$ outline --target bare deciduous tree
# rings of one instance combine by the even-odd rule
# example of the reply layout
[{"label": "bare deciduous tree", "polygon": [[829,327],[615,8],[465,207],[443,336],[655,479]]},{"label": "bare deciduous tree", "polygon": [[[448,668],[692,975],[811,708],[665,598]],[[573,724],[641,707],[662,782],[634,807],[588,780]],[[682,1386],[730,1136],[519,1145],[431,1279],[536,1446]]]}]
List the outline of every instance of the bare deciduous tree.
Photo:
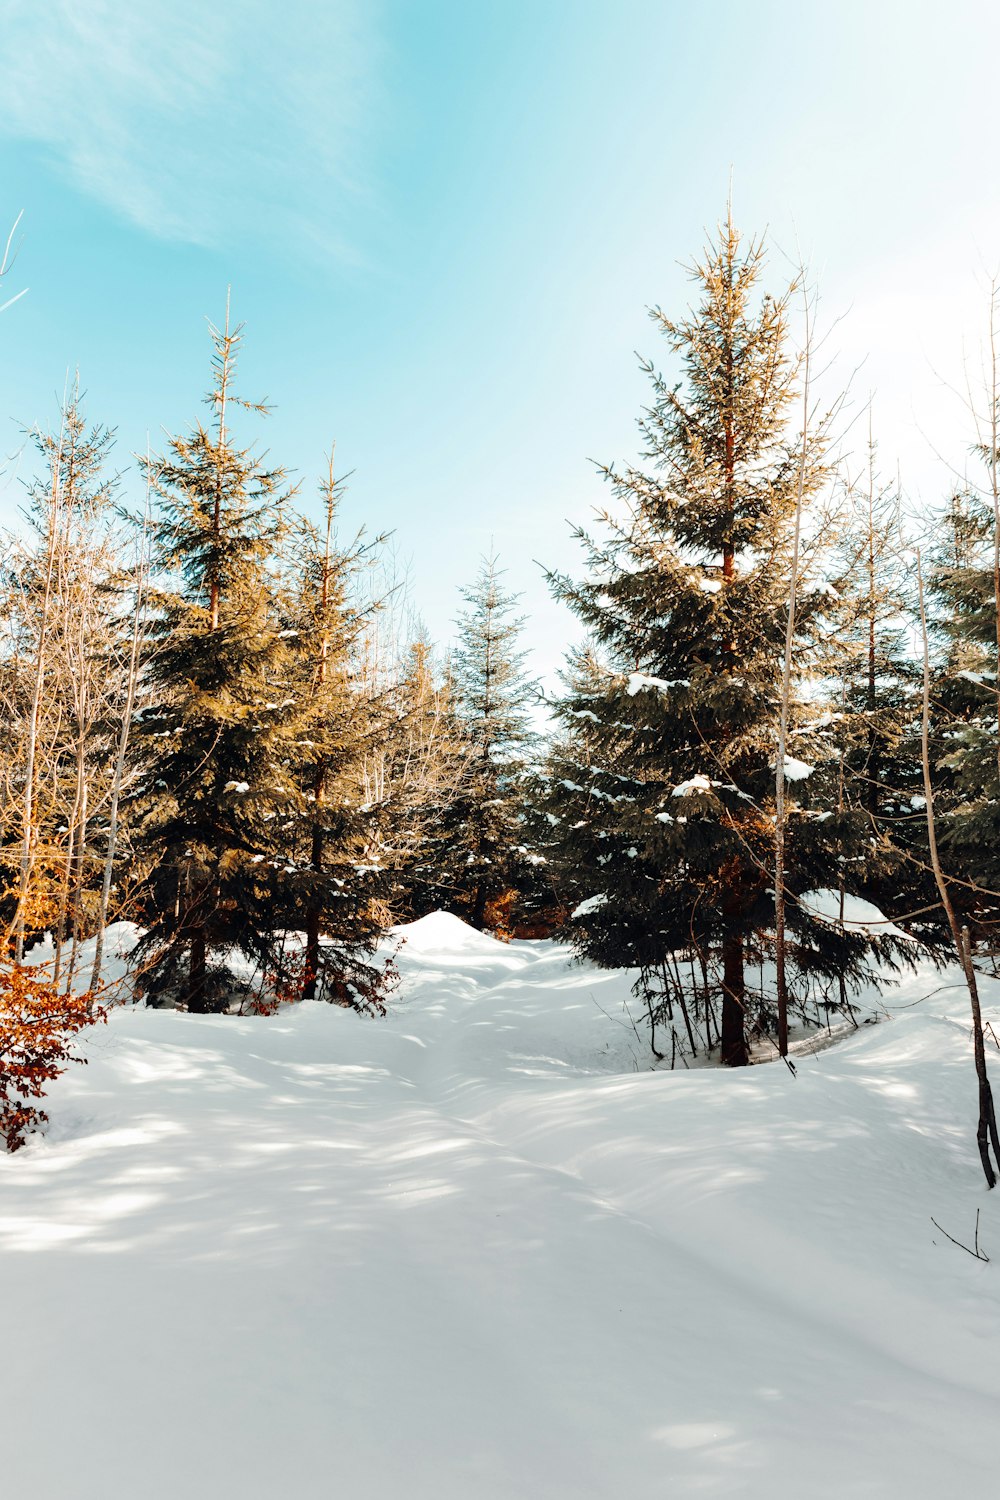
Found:
[{"label": "bare deciduous tree", "polygon": [[1000,1141],[992,1092],[987,1073],[981,1008],[968,928],[960,927],[939,856],[929,749],[930,703],[930,654],[921,559],[919,549],[916,555],[916,563],[922,648],[923,680],[921,726],[921,759],[923,774],[928,843],[931,863],[942,905],[945,911],[957,956],[965,977],[969,993],[972,1018],[974,1053],[979,1095],[979,1117],[977,1129],[977,1145],[988,1187],[992,1189],[998,1180],[989,1152],[992,1143],[994,1161],[1000,1166]]}]

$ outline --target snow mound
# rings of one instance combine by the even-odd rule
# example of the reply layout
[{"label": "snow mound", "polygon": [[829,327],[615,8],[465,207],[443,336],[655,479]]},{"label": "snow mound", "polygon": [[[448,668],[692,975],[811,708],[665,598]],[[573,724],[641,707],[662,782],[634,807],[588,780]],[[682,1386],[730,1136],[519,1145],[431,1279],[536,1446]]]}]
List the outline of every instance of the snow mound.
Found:
[{"label": "snow mound", "polygon": [[437,911],[408,924],[402,924],[392,930],[405,940],[407,954],[432,957],[441,955],[474,957],[483,954],[494,957],[502,946],[493,936],[475,929],[454,915],[443,911]]}]

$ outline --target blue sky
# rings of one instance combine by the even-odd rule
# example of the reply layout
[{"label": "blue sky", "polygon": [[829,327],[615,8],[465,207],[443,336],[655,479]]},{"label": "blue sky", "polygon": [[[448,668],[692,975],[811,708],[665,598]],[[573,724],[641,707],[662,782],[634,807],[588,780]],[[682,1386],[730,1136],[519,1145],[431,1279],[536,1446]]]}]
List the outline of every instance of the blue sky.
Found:
[{"label": "blue sky", "polygon": [[368,0],[215,0],[141,0],[129,10],[108,0],[5,0],[0,62],[0,223],[23,211],[19,256],[4,293],[30,289],[0,320],[0,519],[12,519],[27,466],[19,428],[53,420],[67,373],[79,365],[90,417],[119,428],[119,462],[195,418],[207,379],[206,317],[220,319],[230,283],[235,316],[247,322],[243,389],[276,403],[261,440],[302,478],[308,501],[332,438],[342,467],[353,471],[344,524],[393,531],[398,563],[409,566],[413,602],[438,640],[448,640],[463,585],[492,541],[525,603],[538,670],[550,674],[577,627],[548,600],[536,561],[572,571],[579,561],[566,521],[585,522],[606,496],[588,461],[633,457],[634,420],[646,390],[633,351],[666,354],[645,315],[651,302],[680,312],[690,291],[683,268],[723,210],[732,171],[736,220],[748,230],[769,229],[776,283],[800,248],[819,283],[837,372],[862,404],[872,389],[884,460],[927,505],[947,490],[946,460],[963,465],[969,427],[951,391],[984,328],[984,278],[1000,264],[1000,224],[993,141],[1000,16],[991,4],[839,0],[828,7],[772,0],[677,4],[672,0]]}]

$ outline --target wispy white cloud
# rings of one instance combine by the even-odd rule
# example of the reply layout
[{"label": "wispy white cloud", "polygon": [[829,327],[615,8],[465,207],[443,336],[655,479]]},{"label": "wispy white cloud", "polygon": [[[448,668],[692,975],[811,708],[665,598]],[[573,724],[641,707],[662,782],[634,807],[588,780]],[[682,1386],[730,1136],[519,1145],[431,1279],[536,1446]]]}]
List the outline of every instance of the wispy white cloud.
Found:
[{"label": "wispy white cloud", "polygon": [[78,187],[154,235],[206,245],[226,245],[243,238],[296,239],[307,247],[351,253],[351,237],[343,231],[347,205],[366,192],[365,142],[374,107],[374,0],[87,0],[6,0],[0,61],[0,134],[42,144]]}]

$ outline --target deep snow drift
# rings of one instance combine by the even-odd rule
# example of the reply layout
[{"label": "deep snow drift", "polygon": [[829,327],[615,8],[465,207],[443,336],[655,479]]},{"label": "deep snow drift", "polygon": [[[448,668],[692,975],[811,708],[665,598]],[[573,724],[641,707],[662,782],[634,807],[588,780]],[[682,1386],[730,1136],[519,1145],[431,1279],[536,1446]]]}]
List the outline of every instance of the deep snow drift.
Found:
[{"label": "deep snow drift", "polygon": [[[90,1067],[71,1069],[49,1093],[49,1132],[0,1164],[0,1251],[5,1333],[0,1380],[3,1491],[37,1500],[259,1500],[285,1494],[300,1500],[483,1500],[740,1496],[772,1500],[920,1500],[994,1491],[1000,1383],[1000,1193],[987,1195],[974,1145],[976,1092],[962,988],[928,968],[886,999],[894,1019],[786,1068],[653,1074],[621,1009],[628,978],[573,966],[555,943],[498,944],[439,914],[403,930],[402,983],[385,1022],[309,1002],[270,1018],[197,1017],[125,1008],[85,1040]],[[978,1206],[987,1265],[949,1244],[930,1219],[970,1244]],[[997,986],[984,985],[987,1012],[999,1029]]]}]

